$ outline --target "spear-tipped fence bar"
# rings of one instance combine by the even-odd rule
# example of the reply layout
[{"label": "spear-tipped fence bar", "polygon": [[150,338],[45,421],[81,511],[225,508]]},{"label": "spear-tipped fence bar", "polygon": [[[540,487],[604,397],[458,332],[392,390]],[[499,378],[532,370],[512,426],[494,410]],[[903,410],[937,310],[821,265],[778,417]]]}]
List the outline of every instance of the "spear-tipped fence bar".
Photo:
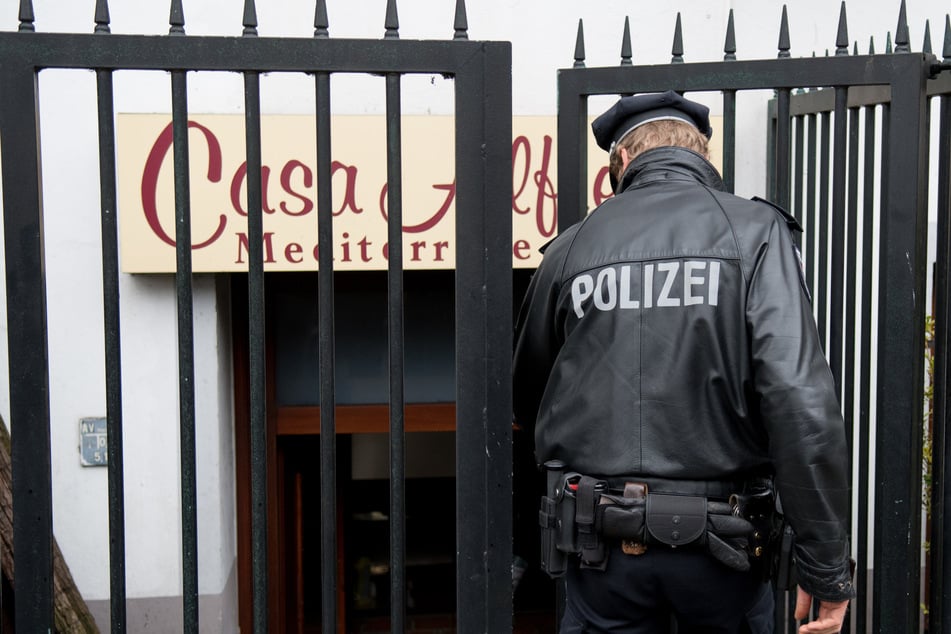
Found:
[{"label": "spear-tipped fence bar", "polygon": [[[98,103],[101,217],[106,394],[110,555],[110,620],[113,632],[125,632],[126,608],[125,549],[122,406],[120,334],[119,292],[119,272],[116,179],[115,136],[112,72],[108,71],[97,71],[97,95]],[[108,32],[97,25],[97,32]]]},{"label": "spear-tipped fence bar", "polygon": [[786,5],[783,5],[781,20],[780,32],[778,44],[778,58],[786,58],[790,57],[790,40],[788,22],[788,15]]},{"label": "spear-tipped fence bar", "polygon": [[622,36],[621,57],[621,65],[633,65],[630,26],[629,17],[625,17],[624,27]]},{"label": "spear-tipped fence bar", "polygon": [[[509,383],[495,380],[510,373],[511,333],[497,315],[511,315],[511,231],[507,212],[511,187],[511,48],[508,43],[468,42],[464,0],[456,2],[455,41],[399,41],[395,2],[388,3],[385,40],[330,39],[325,2],[316,2],[313,38],[258,38],[254,2],[245,2],[242,37],[187,37],[181,0],[171,2],[169,37],[109,34],[108,5],[98,0],[94,34],[1,33],[3,98],[0,102],[0,144],[20,160],[3,164],[8,317],[12,374],[29,378],[11,382],[16,556],[18,560],[16,622],[26,632],[52,629],[51,486],[47,331],[40,200],[36,76],[44,68],[96,68],[99,85],[101,185],[109,459],[111,631],[126,631],[121,397],[114,129],[111,76],[113,70],[163,70],[171,73],[173,154],[175,166],[176,237],[190,236],[187,73],[197,70],[244,73],[248,220],[249,413],[251,434],[252,630],[263,633],[274,627],[269,601],[266,399],[260,104],[260,72],[293,72],[314,74],[317,130],[317,236],[320,244],[333,243],[330,76],[337,71],[387,75],[390,283],[389,287],[392,462],[391,519],[392,631],[405,629],[403,470],[403,379],[400,149],[400,76],[409,73],[441,74],[455,79],[456,96],[456,155],[457,263],[456,267],[457,433],[457,632],[508,631],[512,613],[497,606],[511,604],[510,563],[511,517],[496,511],[499,499],[511,500],[511,397]],[[334,294],[332,249],[320,249],[318,259],[321,522],[322,628],[334,632],[338,626],[336,463],[334,407]],[[191,248],[188,239],[176,239],[182,502],[183,631],[198,632],[198,568]],[[34,31],[32,3],[20,1],[20,31]]]},{"label": "spear-tipped fence bar", "polygon": [[181,0],[172,0],[170,8],[170,13],[169,22],[170,26],[169,33],[171,35],[184,35],[185,31],[184,27],[185,23],[183,7]]},{"label": "spear-tipped fence bar", "polygon": [[102,32],[106,33],[110,32],[110,18],[108,6],[106,0],[97,0],[94,21],[96,23],[95,32]]},{"label": "spear-tipped fence bar", "polygon": [[844,55],[848,55],[848,49],[849,41],[847,25],[846,5],[844,0],[841,5],[836,42],[836,50],[835,55],[839,56]]},{"label": "spear-tipped fence bar", "polygon": [[[252,525],[251,530],[252,617],[255,632],[267,631],[268,563],[267,543],[268,491],[267,463],[265,338],[265,294],[263,241],[261,128],[260,123],[260,76],[253,71],[244,74],[245,96],[245,132],[248,224],[248,333],[249,367],[250,456]],[[244,35],[253,38],[253,25],[246,19]]]},{"label": "spear-tipped fence bar", "polygon": [[404,338],[403,324],[404,308],[403,303],[402,224],[403,214],[401,157],[402,153],[401,116],[401,87],[399,74],[389,74],[386,78],[387,181],[388,242],[389,246],[388,277],[389,336],[390,454],[390,513],[391,631],[402,632],[405,626],[406,581],[403,573],[405,566],[405,537],[403,528],[405,523],[405,441],[404,426],[405,418],[403,372],[404,366],[403,344]]},{"label": "spear-tipped fence bar", "polygon": [[683,58],[684,51],[681,15],[678,11],[676,18],[673,43],[672,46],[672,54],[671,63],[684,63],[684,56]]},{"label": "spear-tipped fence bar", "polygon": [[574,61],[573,68],[583,68],[585,65],[585,50],[584,41],[583,20],[579,19],[577,30],[575,47],[574,52]]},{"label": "spear-tipped fence bar", "polygon": [[186,632],[198,632],[198,611],[197,500],[195,426],[194,343],[191,243],[191,221],[188,143],[188,119],[186,73],[182,71],[173,71],[171,75],[175,206],[176,225],[176,271],[175,275],[178,323],[179,420],[180,436],[183,590],[183,616]]},{"label": "spear-tipped fence bar", "polygon": [[724,60],[729,61],[736,60],[736,48],[735,33],[733,9],[730,9],[728,19],[728,23],[724,47]]},{"label": "spear-tipped fence bar", "polygon": [[315,37],[329,37],[329,32],[328,30],[329,24],[326,4],[326,0],[318,0],[315,7],[315,16],[314,20],[315,34],[314,32]]},{"label": "spear-tipped fence bar", "polygon": [[464,0],[457,0],[456,5],[454,24],[454,40],[464,40],[468,39],[468,24],[466,7]]},{"label": "spear-tipped fence bar", "polygon": [[[337,513],[336,478],[336,437],[335,404],[335,340],[333,254],[329,249],[320,249],[319,254],[318,295],[319,349],[320,438],[321,543],[321,602],[322,630],[335,631],[338,622],[337,605],[338,582],[336,573],[338,554],[336,534],[330,527],[335,526]],[[317,141],[317,180],[328,185],[318,188],[318,244],[329,244],[333,241],[331,101],[330,72],[317,72],[315,78]]]}]

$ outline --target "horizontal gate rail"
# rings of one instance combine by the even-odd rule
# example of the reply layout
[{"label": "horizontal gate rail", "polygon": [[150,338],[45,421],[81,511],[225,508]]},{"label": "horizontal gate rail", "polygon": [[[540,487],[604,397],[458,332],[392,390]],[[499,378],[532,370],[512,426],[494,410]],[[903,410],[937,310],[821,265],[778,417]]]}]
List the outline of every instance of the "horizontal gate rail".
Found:
[{"label": "horizontal gate rail", "polygon": [[[244,0],[243,35],[236,37],[186,36],[181,0],[171,0],[169,36],[111,35],[106,1],[96,1],[95,34],[34,33],[32,2],[20,0],[20,33],[0,33],[0,141],[6,157],[2,172],[13,439],[17,628],[27,632],[52,630],[52,487],[50,457],[49,369],[39,146],[38,75],[45,69],[91,69],[97,72],[98,89],[109,462],[111,629],[120,633],[127,627],[118,280],[113,73],[117,71],[160,71],[171,75],[176,236],[190,236],[187,78],[195,70],[242,73],[244,92],[249,268],[248,276],[249,376],[235,379],[249,385],[253,631],[273,629],[275,614],[269,614],[268,509],[265,352],[261,153],[261,73],[304,73],[314,75],[317,165],[317,240],[324,245],[333,241],[330,79],[333,73],[384,74],[386,81],[388,234],[390,247],[388,293],[391,469],[391,628],[397,632],[405,628],[404,444],[401,141],[401,78],[407,74],[440,74],[455,81],[456,256],[456,602],[458,632],[511,631],[511,513],[495,513],[499,500],[511,501],[511,398],[509,381],[511,356],[511,50],[510,43],[468,41],[464,0],[457,0],[452,41],[400,41],[395,0],[388,0],[384,39],[330,39],[324,0],[316,0],[314,38],[259,38],[254,1]],[[198,570],[193,307],[191,251],[187,240],[178,240],[176,254],[182,502],[183,631],[198,632]],[[321,518],[322,629],[328,632],[338,627],[334,357],[334,250],[321,248],[318,260]]]},{"label": "horizontal gate rail", "polygon": [[1,32],[0,47],[4,52],[4,63],[17,67],[78,69],[223,71],[294,72],[323,71],[327,72],[424,74],[441,73],[455,75],[478,63],[475,56],[497,47],[508,48],[508,43],[459,40],[450,41],[341,39],[202,36],[155,36],[31,33]]}]

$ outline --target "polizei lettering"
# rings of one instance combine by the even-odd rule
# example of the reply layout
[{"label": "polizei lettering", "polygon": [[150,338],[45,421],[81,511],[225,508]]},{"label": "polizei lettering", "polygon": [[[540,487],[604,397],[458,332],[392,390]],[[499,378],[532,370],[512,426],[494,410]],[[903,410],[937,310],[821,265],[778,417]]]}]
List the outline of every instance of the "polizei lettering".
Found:
[{"label": "polizei lettering", "polygon": [[678,261],[624,264],[607,267],[593,273],[581,273],[573,279],[571,285],[571,295],[574,312],[580,319],[591,306],[600,311],[646,309],[701,305],[716,306],[718,301],[720,262],[713,260],[678,260]]}]

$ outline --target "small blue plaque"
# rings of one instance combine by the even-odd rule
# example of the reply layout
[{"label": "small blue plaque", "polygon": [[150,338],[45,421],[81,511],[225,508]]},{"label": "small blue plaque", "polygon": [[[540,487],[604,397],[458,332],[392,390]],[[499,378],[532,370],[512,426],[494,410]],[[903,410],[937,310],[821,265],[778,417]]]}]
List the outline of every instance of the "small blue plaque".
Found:
[{"label": "small blue plaque", "polygon": [[84,418],[80,420],[80,442],[81,466],[107,466],[108,462],[107,447],[107,431],[106,418],[100,417],[96,418]]}]

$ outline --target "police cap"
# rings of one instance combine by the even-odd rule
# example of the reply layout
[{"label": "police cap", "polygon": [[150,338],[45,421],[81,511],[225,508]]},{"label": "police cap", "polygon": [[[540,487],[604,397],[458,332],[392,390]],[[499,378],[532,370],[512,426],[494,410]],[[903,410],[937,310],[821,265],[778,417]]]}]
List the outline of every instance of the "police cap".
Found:
[{"label": "police cap", "polygon": [[598,146],[610,153],[616,144],[636,128],[648,122],[660,120],[680,120],[693,125],[709,139],[713,135],[709,120],[709,108],[703,105],[686,99],[675,91],[670,90],[663,93],[648,93],[623,97],[610,108],[592,122],[592,129]]}]

